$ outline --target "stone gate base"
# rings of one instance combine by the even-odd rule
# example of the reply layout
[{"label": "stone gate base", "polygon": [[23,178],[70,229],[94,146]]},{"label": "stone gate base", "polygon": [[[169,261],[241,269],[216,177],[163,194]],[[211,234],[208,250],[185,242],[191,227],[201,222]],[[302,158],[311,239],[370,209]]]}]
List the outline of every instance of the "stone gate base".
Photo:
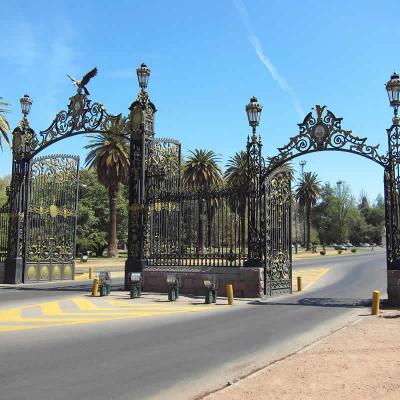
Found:
[{"label": "stone gate base", "polygon": [[400,306],[400,270],[388,270],[387,273],[387,284],[388,304],[391,306]]},{"label": "stone gate base", "polygon": [[168,290],[166,279],[167,274],[175,274],[179,275],[181,282],[180,293],[198,296],[205,295],[205,288],[203,282],[204,278],[211,275],[215,275],[219,283],[218,295],[222,296],[226,296],[226,284],[233,284],[234,292],[234,297],[241,298],[249,298],[262,297],[264,293],[264,279],[263,268],[237,267],[182,267],[178,266],[158,267],[148,267],[144,268],[144,285],[143,290],[153,292],[167,292]]}]

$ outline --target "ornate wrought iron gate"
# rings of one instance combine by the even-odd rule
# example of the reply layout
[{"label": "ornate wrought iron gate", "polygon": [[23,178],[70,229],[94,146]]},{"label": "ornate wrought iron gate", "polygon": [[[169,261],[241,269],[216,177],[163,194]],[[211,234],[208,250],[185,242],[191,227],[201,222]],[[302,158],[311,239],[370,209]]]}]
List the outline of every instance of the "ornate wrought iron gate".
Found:
[{"label": "ornate wrought iron gate", "polygon": [[6,203],[0,206],[0,263],[2,266],[7,256],[8,244],[8,240],[9,218],[9,205],[8,200]]},{"label": "ornate wrought iron gate", "polygon": [[265,265],[264,272],[264,294],[271,295],[285,293],[290,293],[292,289],[292,254],[291,231],[291,204],[292,200],[291,185],[291,173],[283,169],[277,169],[267,176],[263,184],[264,208],[263,212],[264,216],[264,224],[265,246],[264,261]]},{"label": "ornate wrought iron gate", "polygon": [[247,258],[247,245],[246,238],[247,234],[246,215],[247,199],[246,188],[191,188],[181,185],[181,155],[179,142],[169,139],[156,139],[148,168],[149,184],[147,199],[147,204],[149,216],[146,240],[148,247],[146,253],[148,265],[167,266],[242,266]]},{"label": "ornate wrought iron gate", "polygon": [[52,280],[73,279],[74,273],[75,238],[79,176],[79,157],[64,155],[54,155],[37,158],[33,160],[30,167],[28,182],[28,192],[25,228],[25,246],[23,254],[24,260],[24,281],[45,281]]}]

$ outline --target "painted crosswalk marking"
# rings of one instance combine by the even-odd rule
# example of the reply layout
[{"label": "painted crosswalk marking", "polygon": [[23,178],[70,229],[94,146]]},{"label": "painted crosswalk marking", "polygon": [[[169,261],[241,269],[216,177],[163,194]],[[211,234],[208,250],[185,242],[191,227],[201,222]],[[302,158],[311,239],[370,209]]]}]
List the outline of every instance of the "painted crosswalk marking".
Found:
[{"label": "painted crosswalk marking", "polygon": [[0,310],[0,333],[4,332],[28,330],[70,325],[95,323],[108,321],[159,316],[178,315],[176,314],[215,310],[214,306],[197,304],[196,305],[173,303],[142,303],[131,301],[125,299],[99,298],[92,298],[88,296],[83,296],[65,300],[53,301],[34,305],[30,305],[3,310]]}]

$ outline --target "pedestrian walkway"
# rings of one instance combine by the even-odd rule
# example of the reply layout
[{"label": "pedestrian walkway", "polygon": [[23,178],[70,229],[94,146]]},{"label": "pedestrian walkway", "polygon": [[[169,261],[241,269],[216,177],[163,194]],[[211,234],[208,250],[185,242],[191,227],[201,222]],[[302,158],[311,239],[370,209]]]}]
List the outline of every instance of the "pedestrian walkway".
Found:
[{"label": "pedestrian walkway", "polygon": [[321,400],[342,400],[346,399],[357,400],[400,400],[400,370],[399,366],[400,352],[400,310],[383,310],[380,317],[371,316],[363,309],[355,322],[340,329],[330,335],[290,356],[269,364],[255,372],[212,394],[201,398],[205,400]]},{"label": "pedestrian walkway", "polygon": [[142,298],[131,300],[126,294],[116,293],[106,297],[92,297],[88,295],[56,301],[1,310],[0,315],[0,333],[5,332],[28,330],[70,325],[85,324],[119,320],[166,316],[188,313],[216,310],[214,305],[204,305],[199,301],[186,298],[182,301],[170,302],[157,298],[151,301]]}]

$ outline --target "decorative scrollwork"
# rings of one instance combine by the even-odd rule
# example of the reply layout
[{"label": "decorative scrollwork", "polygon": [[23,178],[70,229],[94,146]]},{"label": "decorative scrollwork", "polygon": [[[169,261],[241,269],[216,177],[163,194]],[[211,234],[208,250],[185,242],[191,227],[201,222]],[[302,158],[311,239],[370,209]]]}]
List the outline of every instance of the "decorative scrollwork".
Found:
[{"label": "decorative scrollwork", "polygon": [[316,105],[314,109],[315,113],[311,112],[307,115],[302,123],[298,124],[299,128],[299,134],[291,138],[289,143],[285,147],[278,148],[279,154],[276,156],[268,158],[266,174],[290,160],[301,155],[318,151],[336,150],[354,153],[370,159],[376,162],[384,167],[388,162],[388,156],[379,154],[378,151],[379,145],[372,146],[366,143],[367,139],[354,136],[350,130],[344,130],[341,126],[342,118],[338,118],[324,106]]},{"label": "decorative scrollwork", "polygon": [[26,227],[27,231],[26,250],[27,262],[35,263],[37,271],[33,276],[40,276],[40,265],[44,263],[52,270],[53,266],[60,263],[64,264],[73,261],[75,249],[75,234],[76,214],[79,157],[67,155],[54,155],[36,158],[31,163],[29,178],[29,190],[30,196],[28,204],[27,221]]},{"label": "decorative scrollwork", "polygon": [[263,191],[265,200],[264,213],[265,249],[266,274],[267,281],[266,286],[270,291],[269,295],[275,292],[282,292],[289,291],[291,287],[291,239],[290,235],[291,213],[291,175],[290,171],[283,169],[276,169],[266,177],[263,183]]},{"label": "decorative scrollwork", "polygon": [[32,149],[31,157],[37,154],[46,147],[55,142],[63,138],[82,133],[93,133],[106,132],[110,126],[119,122],[121,118],[121,114],[116,116],[107,113],[102,104],[96,102],[92,103],[85,94],[77,93],[70,98],[70,102],[67,110],[63,110],[58,113],[50,126],[46,130],[39,132],[38,137]]}]

